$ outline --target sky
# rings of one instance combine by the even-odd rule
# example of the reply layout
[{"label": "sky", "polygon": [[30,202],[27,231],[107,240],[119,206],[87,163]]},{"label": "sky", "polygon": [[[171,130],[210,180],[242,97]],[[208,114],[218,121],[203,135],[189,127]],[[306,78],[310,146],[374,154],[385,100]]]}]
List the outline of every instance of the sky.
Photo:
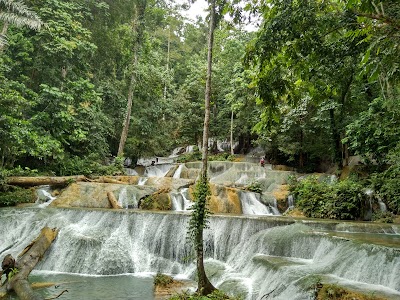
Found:
[{"label": "sky", "polygon": [[[208,5],[206,0],[196,0],[196,2],[192,4],[191,5],[189,10],[187,11],[183,11],[183,15],[191,19],[191,20],[195,20],[197,15],[201,15],[204,19],[205,18],[207,14],[205,11]],[[183,3],[188,1],[182,0],[181,1],[177,1]]]},{"label": "sky", "polygon": [[[208,13],[204,10],[206,10],[208,6],[208,4],[206,0],[196,0],[192,5],[191,3],[190,9],[187,11],[183,11],[182,14],[192,20],[195,20],[197,15],[201,15],[204,19]],[[249,31],[256,31],[257,27],[254,22],[254,24],[250,24],[245,26],[244,28]],[[178,2],[183,3],[188,2],[188,0],[178,0]]]}]

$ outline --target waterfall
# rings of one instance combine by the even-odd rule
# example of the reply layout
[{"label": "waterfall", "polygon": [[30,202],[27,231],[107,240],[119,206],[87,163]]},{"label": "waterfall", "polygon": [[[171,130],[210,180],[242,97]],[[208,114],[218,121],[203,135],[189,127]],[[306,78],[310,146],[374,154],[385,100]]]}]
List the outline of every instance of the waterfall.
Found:
[{"label": "waterfall", "polygon": [[173,178],[180,178],[181,173],[184,166],[184,164],[180,164],[175,172],[173,176]]},{"label": "waterfall", "polygon": [[377,197],[378,204],[380,208],[381,213],[382,212],[386,212],[387,210],[387,208],[385,204],[380,197]]},{"label": "waterfall", "polygon": [[43,208],[49,205],[52,201],[56,199],[57,198],[51,195],[51,190],[49,185],[42,185],[44,186],[40,186],[36,189],[36,193],[37,197],[36,202],[39,206]]},{"label": "waterfall", "polygon": [[188,197],[189,190],[188,188],[184,188],[179,191],[179,192],[176,193],[170,192],[172,204],[172,210],[177,211],[186,211],[192,206],[193,202],[189,200],[189,195]]},{"label": "waterfall", "polygon": [[290,194],[287,199],[288,201],[288,209],[293,209],[294,207],[294,196]]},{"label": "waterfall", "polygon": [[129,195],[128,196],[128,191],[126,186],[120,190],[118,197],[118,203],[119,203],[121,207],[128,209],[129,208],[138,208],[138,200],[135,194],[129,193]]},{"label": "waterfall", "polygon": [[145,185],[146,181],[147,183],[148,177],[140,177],[138,181],[138,185],[141,186],[141,185]]},{"label": "waterfall", "polygon": [[260,196],[260,195],[253,192],[241,192],[240,195],[240,199],[242,207],[242,210],[243,214],[248,215],[254,214],[255,215],[273,215],[274,213],[270,206],[267,206],[264,204],[259,200]]},{"label": "waterfall", "polygon": [[[212,283],[227,293],[241,294],[248,300],[255,300],[272,291],[271,299],[279,300],[296,299],[308,299],[313,295],[310,286],[313,278],[318,277],[325,282],[338,282],[345,286],[362,286],[365,291],[384,293],[390,299],[399,299],[400,292],[400,252],[395,248],[351,240],[356,237],[337,238],[329,222],[320,222],[318,232],[312,222],[273,217],[253,217],[210,216],[208,229],[204,232],[205,265]],[[82,276],[91,276],[90,283],[101,281],[111,275],[115,276],[161,272],[192,279],[195,275],[192,246],[188,242],[187,228],[189,215],[182,213],[153,213],[124,210],[114,211],[108,210],[13,208],[0,209],[0,260],[9,253],[16,257],[30,241],[36,237],[43,226],[59,227],[59,235],[43,259],[36,267],[35,276],[46,274],[46,281],[53,281],[61,274],[78,274]],[[104,299],[141,299],[117,296],[126,288],[122,286],[110,294],[102,290]],[[393,234],[383,235],[399,247],[400,236]],[[143,296],[143,300],[153,300],[152,296]],[[398,232],[398,225],[385,225],[388,229],[394,226]],[[351,237],[351,227],[346,227],[347,232]],[[80,282],[87,281],[81,276]],[[333,226],[339,225],[334,221]]]},{"label": "waterfall", "polygon": [[158,164],[160,165],[148,166],[146,167],[144,175],[146,177],[164,177],[172,167],[174,165],[170,164]]}]

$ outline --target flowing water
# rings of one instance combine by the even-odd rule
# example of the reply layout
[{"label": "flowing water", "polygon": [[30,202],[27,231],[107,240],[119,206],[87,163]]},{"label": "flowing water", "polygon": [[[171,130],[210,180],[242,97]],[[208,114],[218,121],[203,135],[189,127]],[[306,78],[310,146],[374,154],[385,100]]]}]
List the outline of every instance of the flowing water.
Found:
[{"label": "flowing water", "polygon": [[[205,245],[206,269],[212,282],[219,288],[229,293],[240,294],[249,300],[257,300],[270,293],[270,299],[284,300],[293,299],[312,299],[315,281],[332,282],[366,291],[385,294],[390,299],[400,299],[400,240],[398,224],[392,226],[357,223],[322,222],[309,220],[296,222],[289,218],[276,217],[210,216],[210,229],[205,230]],[[44,209],[36,208],[6,208],[0,210],[0,260],[9,253],[16,257],[29,242],[35,238],[44,226],[56,227],[60,229],[58,237],[34,271],[31,280],[57,282],[57,287],[41,290],[46,294],[56,294],[66,287],[69,291],[57,299],[134,299],[153,300],[151,275],[160,272],[171,274],[180,278],[194,279],[195,269],[192,249],[187,239],[187,224],[190,217],[184,213],[153,213],[128,210],[113,211],[109,210],[62,209],[48,207]],[[386,237],[376,244],[373,239],[357,238],[361,231],[367,237],[372,230],[374,236]]]}]

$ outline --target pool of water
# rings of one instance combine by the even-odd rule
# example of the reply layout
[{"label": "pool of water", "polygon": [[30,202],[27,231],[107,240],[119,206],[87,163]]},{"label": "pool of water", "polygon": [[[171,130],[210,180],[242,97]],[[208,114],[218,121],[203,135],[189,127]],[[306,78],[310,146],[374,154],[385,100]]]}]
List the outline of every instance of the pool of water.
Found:
[{"label": "pool of water", "polygon": [[[54,285],[47,287],[37,289],[36,292],[42,295],[46,298],[50,298],[55,297],[65,290],[68,290],[56,299],[65,300],[137,300],[154,300],[153,285],[153,276],[149,274],[140,275],[132,274],[128,274],[112,276],[89,276],[70,274],[51,273],[38,271],[33,271],[29,278],[30,282],[47,284],[54,283]],[[16,298],[8,298],[11,299],[18,299]]]}]

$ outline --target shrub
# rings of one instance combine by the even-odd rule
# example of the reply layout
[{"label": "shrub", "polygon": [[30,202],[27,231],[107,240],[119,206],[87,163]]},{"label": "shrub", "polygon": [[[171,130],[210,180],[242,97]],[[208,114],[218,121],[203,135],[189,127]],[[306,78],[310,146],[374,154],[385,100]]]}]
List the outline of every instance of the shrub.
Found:
[{"label": "shrub", "polygon": [[258,193],[262,193],[262,189],[261,185],[258,181],[254,181],[249,184],[251,185],[246,186],[245,189],[249,191]]},{"label": "shrub", "polygon": [[333,183],[328,183],[325,181],[320,181],[317,176],[309,176],[299,181],[289,177],[290,190],[295,197],[297,206],[307,217],[320,218],[340,219],[345,220],[351,220],[360,219],[362,212],[362,202],[364,195],[362,191],[363,187],[360,183],[349,179]]},{"label": "shrub", "polygon": [[67,157],[62,160],[58,161],[55,165],[51,166],[57,175],[61,176],[80,175],[90,176],[103,175],[110,175],[123,174],[123,159],[118,157],[117,157],[112,164],[108,165],[104,165],[97,157],[93,156],[83,157],[74,156],[70,157]]},{"label": "shrub", "polygon": [[31,203],[35,202],[36,198],[36,196],[33,190],[31,189],[26,189],[17,187],[9,186],[6,192],[0,192],[0,206],[13,206],[22,203]]},{"label": "shrub", "polygon": [[172,277],[161,273],[157,273],[155,277],[154,278],[154,286],[158,286],[165,287],[172,283],[174,281]]},{"label": "shrub", "polygon": [[200,151],[192,151],[194,152],[187,153],[183,155],[180,156],[177,160],[178,163],[183,163],[191,161],[198,161],[202,159],[202,155]]},{"label": "shrub", "polygon": [[379,194],[383,201],[387,206],[389,211],[393,212],[395,214],[400,214],[400,166],[393,165],[385,171],[381,173],[375,173],[371,175],[370,179],[372,184],[372,188]]}]

